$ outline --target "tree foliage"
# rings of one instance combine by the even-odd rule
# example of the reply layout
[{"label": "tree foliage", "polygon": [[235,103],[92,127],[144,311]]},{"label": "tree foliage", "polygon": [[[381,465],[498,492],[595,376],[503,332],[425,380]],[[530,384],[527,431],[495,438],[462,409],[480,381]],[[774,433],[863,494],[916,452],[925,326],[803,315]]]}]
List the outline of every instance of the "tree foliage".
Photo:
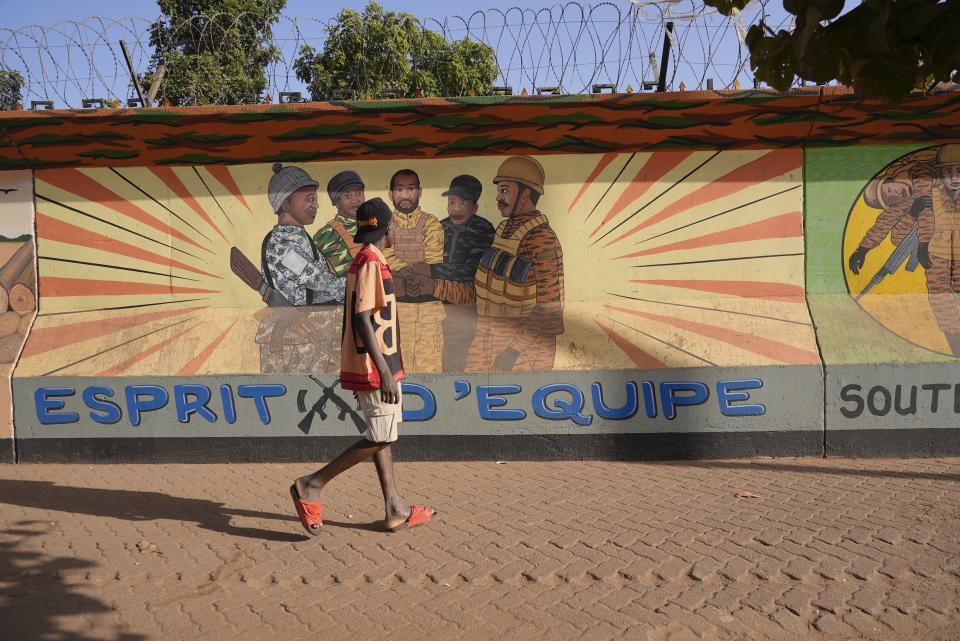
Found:
[{"label": "tree foliage", "polygon": [[20,102],[22,98],[21,94],[24,83],[24,79],[22,75],[15,70],[5,69],[0,69],[0,110],[14,110]]},{"label": "tree foliage", "polygon": [[295,73],[300,80],[307,84],[313,100],[332,99],[336,90],[353,90],[360,99],[391,98],[391,90],[397,90],[405,96],[455,96],[488,94],[497,73],[496,59],[493,49],[482,43],[465,39],[449,42],[440,35],[424,28],[414,16],[408,13],[387,12],[375,2],[370,2],[362,13],[351,9],[342,10],[326,28],[326,39],[320,52],[307,45],[302,47],[294,64]]},{"label": "tree foliage", "polygon": [[[784,8],[796,17],[794,29],[774,32],[762,21],[749,29],[746,37],[756,78],[780,90],[787,90],[797,78],[823,83],[835,80],[853,87],[860,95],[896,100],[916,89],[925,88],[938,81],[957,81],[960,67],[960,2],[953,0],[865,0],[842,16],[845,0],[784,0]],[[750,0],[704,0],[706,4],[729,16],[745,7]]]},{"label": "tree foliage", "polygon": [[144,85],[149,86],[159,65],[163,64],[166,70],[157,96],[170,100],[172,105],[205,104],[233,104],[244,101],[250,95],[259,96],[267,87],[266,66],[280,55],[272,43],[272,27],[277,21],[287,0],[157,0],[163,16],[151,26],[150,43],[155,48],[149,71],[141,80]]}]

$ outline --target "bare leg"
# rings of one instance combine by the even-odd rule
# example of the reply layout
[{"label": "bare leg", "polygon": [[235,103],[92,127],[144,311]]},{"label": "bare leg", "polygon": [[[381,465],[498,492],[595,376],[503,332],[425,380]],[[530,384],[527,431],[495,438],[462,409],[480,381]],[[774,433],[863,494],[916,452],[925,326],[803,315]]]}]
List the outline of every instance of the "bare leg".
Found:
[{"label": "bare leg", "polygon": [[302,500],[317,501],[324,486],[336,476],[373,455],[377,454],[389,444],[376,443],[363,439],[353,445],[322,468],[313,474],[298,478],[295,482],[296,488]]},{"label": "bare leg", "polygon": [[404,522],[409,516],[409,508],[400,496],[396,488],[393,471],[392,450],[388,444],[374,454],[374,460],[383,493],[385,504],[385,526],[392,529]]}]

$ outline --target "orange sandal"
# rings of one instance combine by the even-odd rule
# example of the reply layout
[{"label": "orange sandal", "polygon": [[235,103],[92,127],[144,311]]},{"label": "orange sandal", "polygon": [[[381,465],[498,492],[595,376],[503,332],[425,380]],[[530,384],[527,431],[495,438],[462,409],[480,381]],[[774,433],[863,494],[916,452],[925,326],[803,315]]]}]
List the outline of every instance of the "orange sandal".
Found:
[{"label": "orange sandal", "polygon": [[318,534],[323,525],[323,506],[321,502],[317,501],[306,501],[301,499],[295,484],[290,485],[291,496],[300,521],[306,532],[312,536]]},{"label": "orange sandal", "polygon": [[410,508],[410,514],[406,521],[392,528],[388,528],[389,531],[396,532],[403,529],[407,529],[430,522],[438,512],[424,506],[412,505]]}]

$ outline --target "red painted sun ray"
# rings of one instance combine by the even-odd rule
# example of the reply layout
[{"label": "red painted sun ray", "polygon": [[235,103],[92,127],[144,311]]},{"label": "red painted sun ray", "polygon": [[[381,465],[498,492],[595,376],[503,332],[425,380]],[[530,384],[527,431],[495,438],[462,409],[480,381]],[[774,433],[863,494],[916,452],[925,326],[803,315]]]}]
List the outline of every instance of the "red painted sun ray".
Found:
[{"label": "red painted sun ray", "polygon": [[604,154],[598,162],[595,168],[584,182],[576,195],[568,207],[567,212],[571,211],[586,191],[593,183],[599,175],[619,154],[617,152]]},{"label": "red painted sun ray", "polygon": [[667,366],[661,361],[635,345],[613,329],[594,319],[594,321],[607,335],[636,365],[642,369],[659,369]]},{"label": "red painted sun ray", "polygon": [[142,361],[171,343],[187,334],[202,324],[202,321],[179,332],[117,364],[98,373],[97,376],[114,376],[119,375],[127,370],[134,365]]},{"label": "red painted sun ray", "polygon": [[233,196],[237,198],[248,211],[252,214],[252,210],[247,202],[241,190],[230,172],[229,167],[222,165],[210,165],[203,168],[207,171],[230,192]]},{"label": "red painted sun ray", "polygon": [[98,233],[93,232],[44,214],[38,211],[36,215],[37,230],[40,238],[44,240],[49,240],[106,251],[119,255],[146,261],[155,264],[167,267],[173,267],[194,273],[218,279],[222,277],[174,260],[168,256],[163,256]]},{"label": "red painted sun ray", "polygon": [[802,214],[798,211],[786,213],[756,222],[709,234],[635,252],[617,257],[618,259],[631,258],[681,250],[700,248],[725,244],[779,238],[794,238],[802,236]]},{"label": "red painted sun ray", "polygon": [[196,374],[234,327],[238,321],[234,320],[229,326],[178,372],[179,376],[188,376]]},{"label": "red painted sun ray", "polygon": [[804,303],[804,287],[785,283],[762,281],[708,280],[698,280],[694,279],[682,280],[659,279],[657,280],[631,280],[632,283],[645,284],[709,292],[741,297],[777,300],[779,301],[796,299],[792,302]]},{"label": "red painted sun ray", "polygon": [[104,296],[163,294],[171,294],[220,293],[220,290],[198,288],[164,284],[143,283],[139,282],[98,279],[89,279],[47,276],[41,278],[39,287],[41,297]]},{"label": "red painted sun ray", "polygon": [[218,226],[217,226],[187,187],[170,167],[150,167],[150,170],[168,186],[184,202],[202,219],[226,242],[228,242],[225,236]]},{"label": "red painted sun ray", "polygon": [[86,340],[102,337],[122,330],[193,312],[204,308],[204,305],[178,309],[85,321],[48,327],[34,327],[31,331],[23,353],[24,358],[35,356],[53,350],[76,344]]},{"label": "red painted sun ray", "polygon": [[775,150],[741,166],[669,204],[654,215],[607,243],[605,247],[615,243],[643,229],[676,215],[709,202],[715,201],[798,169],[800,165],[800,154],[793,150]]},{"label": "red painted sun ray", "polygon": [[609,309],[666,324],[702,335],[734,346],[741,349],[787,364],[819,364],[819,355],[813,352],[751,334],[728,328],[694,321],[607,305]]},{"label": "red painted sun ray", "polygon": [[643,165],[602,221],[593,231],[590,235],[591,238],[606,224],[625,209],[628,205],[634,202],[642,196],[658,181],[688,158],[693,152],[687,151],[685,152],[656,153]]},{"label": "red painted sun ray", "polygon": [[209,249],[204,247],[183,233],[161,222],[144,210],[132,202],[121,197],[97,181],[75,168],[45,169],[40,176],[41,180],[81,197],[86,200],[102,204],[127,217],[149,226],[165,235],[169,235],[209,253],[214,253]]}]

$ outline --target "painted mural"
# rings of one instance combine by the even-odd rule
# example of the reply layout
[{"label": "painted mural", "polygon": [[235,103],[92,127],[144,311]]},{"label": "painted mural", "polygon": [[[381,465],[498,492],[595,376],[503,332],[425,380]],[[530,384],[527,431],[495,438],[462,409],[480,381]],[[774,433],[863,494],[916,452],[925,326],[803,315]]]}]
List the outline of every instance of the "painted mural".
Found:
[{"label": "painted mural", "polygon": [[[13,417],[11,409],[10,382],[13,369],[36,314],[37,304],[36,267],[33,221],[33,180],[31,171],[0,172],[0,405],[3,413],[0,417],[0,440],[13,438]],[[6,453],[0,453],[0,460],[6,459]]]},{"label": "painted mural", "polygon": [[951,356],[960,357],[960,204],[960,145],[950,144],[913,151],[892,161],[868,182],[851,208],[844,234],[845,278],[850,293],[866,312],[887,329],[916,345]]},{"label": "painted mural", "polygon": [[[804,301],[801,154],[793,150],[478,157],[474,159],[369,161],[200,167],[66,168],[37,171],[36,188],[42,308],[16,376],[182,376],[214,374],[337,372],[344,271],[356,246],[352,241],[355,209],[364,200],[378,195],[395,208],[397,247],[387,256],[400,284],[401,342],[408,370],[416,374],[643,369],[819,363],[816,342]],[[298,197],[275,203],[272,195],[298,184]]]}]

